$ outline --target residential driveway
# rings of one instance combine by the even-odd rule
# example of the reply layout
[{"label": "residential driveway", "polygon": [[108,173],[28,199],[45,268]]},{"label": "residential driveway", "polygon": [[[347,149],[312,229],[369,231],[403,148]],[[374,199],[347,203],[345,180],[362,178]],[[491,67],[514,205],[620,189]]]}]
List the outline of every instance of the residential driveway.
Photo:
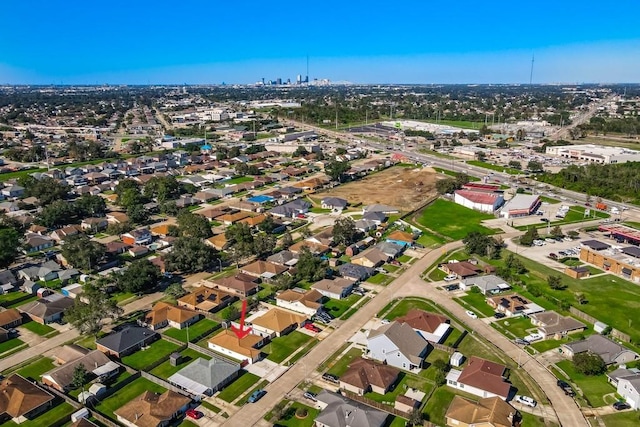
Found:
[{"label": "residential driveway", "polygon": [[330,226],[334,224],[337,218],[339,218],[339,215],[320,214],[318,215],[314,215],[312,219],[313,223],[316,227],[321,227]]},{"label": "residential driveway", "polygon": [[270,382],[273,382],[285,372],[287,371],[288,367],[279,365],[279,364],[269,360],[263,359],[256,363],[251,364],[246,366],[245,369],[249,372],[262,378]]}]

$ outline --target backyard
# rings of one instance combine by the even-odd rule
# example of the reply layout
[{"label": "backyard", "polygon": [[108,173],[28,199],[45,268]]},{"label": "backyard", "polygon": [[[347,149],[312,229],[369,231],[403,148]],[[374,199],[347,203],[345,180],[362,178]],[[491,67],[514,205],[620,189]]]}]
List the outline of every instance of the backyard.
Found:
[{"label": "backyard", "polygon": [[420,225],[452,240],[464,239],[470,232],[476,231],[485,234],[493,234],[494,231],[484,226],[480,225],[481,221],[495,218],[493,216],[467,208],[450,201],[442,199],[437,199],[421,211],[417,220]]},{"label": "backyard", "polygon": [[604,374],[593,376],[588,376],[575,371],[572,360],[564,360],[557,363],[556,366],[566,373],[569,377],[579,388],[582,392],[585,398],[591,406],[596,407],[607,405],[603,397],[605,395],[615,393],[615,389],[612,385],[608,383],[607,378]]},{"label": "backyard", "polygon": [[68,417],[74,412],[74,408],[69,403],[63,402],[33,419],[17,424],[12,421],[2,424],[6,427],[8,426],[33,427],[37,427],[57,425],[63,420]]},{"label": "backyard", "polygon": [[172,366],[169,360],[164,362],[149,372],[156,376],[161,378],[166,379],[177,372],[197,359],[202,358],[206,360],[210,360],[212,358],[210,356],[203,354],[191,349],[186,349],[180,352],[182,357],[180,363],[176,366]]},{"label": "backyard", "polygon": [[114,411],[115,411],[121,407],[146,391],[150,391],[158,393],[164,393],[166,389],[144,378],[138,378],[133,381],[112,395],[100,402],[96,407],[97,410],[106,416],[112,419],[115,419]]},{"label": "backyard", "polygon": [[197,340],[197,338],[207,334],[217,328],[219,324],[212,320],[204,318],[186,328],[182,329],[170,328],[165,331],[164,334],[170,337],[186,343],[188,334],[189,341],[193,342]]},{"label": "backyard", "polygon": [[160,339],[151,344],[147,349],[143,349],[122,358],[122,362],[134,369],[143,370],[157,361],[169,355],[173,352],[177,350],[179,346],[166,340]]}]

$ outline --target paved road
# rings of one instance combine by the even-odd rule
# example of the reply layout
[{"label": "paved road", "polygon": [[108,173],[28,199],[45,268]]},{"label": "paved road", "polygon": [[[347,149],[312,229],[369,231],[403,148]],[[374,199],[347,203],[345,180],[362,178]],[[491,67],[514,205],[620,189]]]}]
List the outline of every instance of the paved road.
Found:
[{"label": "paved road", "polygon": [[41,355],[50,350],[76,338],[80,335],[76,329],[72,328],[66,331],[65,331],[34,346],[21,351],[10,356],[0,359],[0,371],[3,371],[30,359]]}]

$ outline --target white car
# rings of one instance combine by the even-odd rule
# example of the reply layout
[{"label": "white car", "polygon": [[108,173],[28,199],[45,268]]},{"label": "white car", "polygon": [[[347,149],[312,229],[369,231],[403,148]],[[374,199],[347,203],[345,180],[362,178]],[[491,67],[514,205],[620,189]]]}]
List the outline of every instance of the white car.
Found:
[{"label": "white car", "polygon": [[537,403],[533,398],[527,396],[521,395],[516,395],[515,399],[514,400],[519,403],[532,407],[536,407]]},{"label": "white car", "polygon": [[457,276],[454,274],[450,274],[448,275],[443,279],[448,282],[448,281],[452,281],[457,279]]},{"label": "white car", "polygon": [[537,333],[532,333],[532,334],[525,336],[523,339],[529,343],[537,341],[542,339],[543,337],[541,334]]},{"label": "white car", "polygon": [[383,319],[381,322],[382,325],[386,325],[390,323],[390,320],[388,319]]},{"label": "white car", "polygon": [[470,317],[474,319],[477,319],[478,317],[473,311],[467,310],[464,312]]}]

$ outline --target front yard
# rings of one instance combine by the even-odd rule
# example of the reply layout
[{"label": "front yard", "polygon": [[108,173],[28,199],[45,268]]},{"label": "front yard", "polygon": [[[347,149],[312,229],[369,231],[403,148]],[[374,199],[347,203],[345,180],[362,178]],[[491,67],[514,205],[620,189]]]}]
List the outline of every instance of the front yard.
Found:
[{"label": "front yard", "polygon": [[41,357],[29,364],[20,368],[15,372],[25,378],[31,378],[35,380],[40,380],[40,376],[46,372],[47,372],[55,367],[52,359],[45,357]]},{"label": "front yard", "polygon": [[481,314],[486,317],[493,316],[494,312],[493,308],[487,304],[485,296],[481,293],[470,292],[465,296],[458,298],[470,306],[477,312]]},{"label": "front yard", "polygon": [[143,349],[122,358],[122,362],[134,369],[143,370],[155,362],[169,355],[173,352],[177,350],[179,346],[168,341],[160,339],[151,344],[147,349]]},{"label": "front yard", "polygon": [[602,406],[607,404],[603,397],[606,394],[610,394],[615,392],[615,388],[610,384],[608,383],[606,375],[588,376],[575,371],[572,360],[564,360],[555,364],[570,377],[572,382],[574,382],[582,392],[585,398],[591,406],[596,407]]},{"label": "front yard", "polygon": [[60,425],[61,421],[70,416],[74,412],[74,408],[70,404],[63,402],[43,413],[32,420],[28,420],[22,423],[17,424],[12,421],[2,424],[6,427],[10,426],[31,427],[40,427],[45,426]]},{"label": "front yard", "polygon": [[294,331],[284,336],[274,338],[269,344],[262,348],[263,352],[268,353],[267,359],[268,359],[276,363],[280,363],[300,349],[309,341],[313,338],[312,337],[298,331]]},{"label": "front yard", "polygon": [[[294,402],[286,411],[282,418],[281,418],[275,422],[275,426],[292,427],[312,427],[314,424],[314,420],[320,412],[320,410],[302,404],[298,402]],[[299,418],[296,416],[296,412],[299,408],[303,408],[307,410],[307,416],[303,418]]]},{"label": "front yard", "polygon": [[13,338],[1,343],[0,344],[0,355],[6,352],[10,352],[4,356],[11,354],[21,350],[28,345],[18,338]]},{"label": "front yard", "polygon": [[149,372],[156,376],[161,378],[166,379],[197,359],[202,358],[209,361],[211,357],[188,348],[180,352],[182,356],[182,362],[176,366],[172,366],[169,360],[164,362]]},{"label": "front yard", "polygon": [[42,336],[46,336],[50,337],[59,333],[58,331],[50,326],[41,324],[34,321],[30,321],[21,325],[21,326],[30,331],[38,335]]},{"label": "front yard", "polygon": [[344,313],[355,305],[362,297],[358,295],[352,294],[346,298],[339,300],[333,299],[329,299],[324,305],[324,309],[334,317],[337,318],[341,317]]},{"label": "front yard", "polygon": [[150,391],[158,393],[164,393],[166,389],[144,378],[138,378],[112,395],[100,402],[96,407],[97,410],[108,417],[115,420],[114,412],[125,404],[132,400],[146,391]]},{"label": "front yard", "polygon": [[189,341],[194,342],[199,337],[217,328],[219,324],[212,320],[204,318],[186,328],[181,329],[171,328],[167,329],[164,334],[170,337],[186,343],[188,334]]},{"label": "front yard", "polygon": [[218,397],[223,400],[230,403],[236,399],[240,396],[247,390],[254,385],[260,380],[260,377],[245,371],[241,371],[241,376],[239,377],[232,383],[223,389],[217,396]]},{"label": "front yard", "polygon": [[354,360],[362,356],[362,351],[355,347],[348,350],[346,354],[336,361],[327,371],[327,373],[333,374],[339,377],[345,373],[348,369],[349,364]]},{"label": "front yard", "polygon": [[373,284],[375,284],[385,286],[391,282],[394,278],[385,274],[381,273],[376,273],[375,275],[367,279],[366,282]]}]

